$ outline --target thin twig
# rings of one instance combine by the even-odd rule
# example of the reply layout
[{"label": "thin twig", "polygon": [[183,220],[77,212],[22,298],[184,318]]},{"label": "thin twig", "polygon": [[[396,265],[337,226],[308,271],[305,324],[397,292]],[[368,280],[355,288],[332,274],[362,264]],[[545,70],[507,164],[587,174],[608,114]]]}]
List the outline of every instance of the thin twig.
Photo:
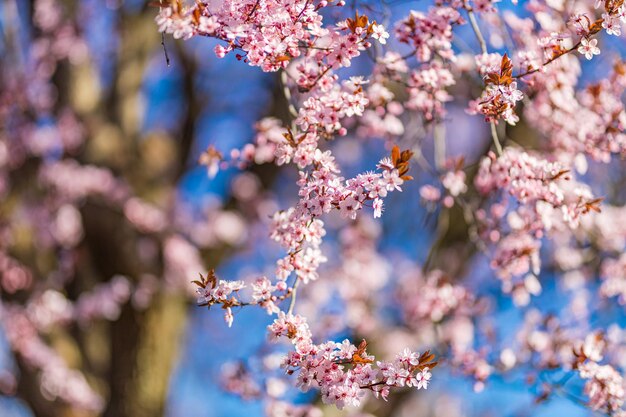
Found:
[{"label": "thin twig", "polygon": [[439,249],[442,244],[449,229],[450,221],[450,211],[448,210],[440,214],[437,229],[437,237],[431,246],[427,255],[427,257],[422,267],[422,272],[425,273],[430,271],[431,265],[434,259],[436,253]]},{"label": "thin twig", "polygon": [[170,67],[170,60],[167,49],[166,48],[164,34],[162,31],[161,36],[161,44],[163,48],[167,67]]},{"label": "thin twig", "polygon": [[256,11],[259,6],[260,2],[260,0],[257,0],[252,9],[246,18],[246,22],[249,21],[252,16]]},{"label": "thin twig", "polygon": [[581,45],[581,39],[573,46],[567,50],[566,50],[561,53],[554,56],[548,60],[539,67],[513,76],[511,77],[518,79],[531,74],[535,73],[539,71],[544,67],[563,56],[566,55],[575,50]]},{"label": "thin twig", "polygon": [[292,314],[295,304],[297,294],[297,290],[300,280],[297,276],[294,284],[292,288],[290,305],[289,306],[287,314]]},{"label": "thin twig", "polygon": [[280,78],[282,86],[284,96],[286,100],[289,113],[295,118],[299,117],[298,116],[298,112],[292,102],[292,98],[290,89],[289,89],[287,77],[287,73],[284,69],[281,73]]},{"label": "thin twig", "polygon": [[464,2],[464,7],[468,14],[469,21],[472,28],[476,36],[480,46],[482,54],[488,54],[487,45],[478,25],[475,15],[470,5],[466,2]]},{"label": "thin twig", "polygon": [[491,134],[494,145],[496,149],[496,152],[498,156],[502,156],[503,152],[502,147],[499,140],[498,135],[496,128],[495,122],[491,120],[490,124]]},{"label": "thin twig", "polygon": [[438,171],[442,170],[444,166],[446,157],[446,142],[445,140],[446,130],[444,122],[440,122],[435,124],[433,132],[434,140],[434,153],[435,165]]},{"label": "thin twig", "polygon": [[309,4],[310,0],[307,0],[303,8],[299,14],[296,18],[294,22],[297,22],[306,10]]},{"label": "thin twig", "polygon": [[377,382],[372,383],[365,385],[363,385],[358,388],[362,389],[370,389],[376,386],[383,385],[387,383],[384,381],[379,381]]},{"label": "thin twig", "polygon": [[[470,24],[476,36],[479,43],[482,54],[486,55],[488,52],[487,45],[484,36],[483,36],[479,26],[472,8],[466,0],[464,3],[464,7],[467,12]],[[502,156],[502,147],[499,140],[496,128],[495,121],[491,121],[490,124],[491,134],[496,150],[498,156]]]}]

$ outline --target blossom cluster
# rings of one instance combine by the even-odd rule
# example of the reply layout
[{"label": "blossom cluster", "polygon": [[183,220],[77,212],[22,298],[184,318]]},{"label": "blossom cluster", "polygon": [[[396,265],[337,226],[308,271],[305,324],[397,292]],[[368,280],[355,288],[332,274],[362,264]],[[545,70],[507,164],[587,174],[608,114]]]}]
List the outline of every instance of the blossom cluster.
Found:
[{"label": "blossom cluster", "polygon": [[527,116],[541,133],[546,136],[555,150],[572,160],[582,161],[581,172],[586,171],[586,160],[587,156],[596,161],[609,163],[613,154],[622,155],[625,149],[624,120],[626,114],[620,97],[626,86],[624,64],[618,61],[613,66],[610,77],[590,85],[579,91],[574,90],[580,71],[575,63],[569,62],[570,68],[564,67],[557,72],[549,72],[535,83],[537,107],[525,108]]},{"label": "blossom cluster", "polygon": [[[196,301],[199,306],[206,306],[219,305],[225,310],[224,314],[224,318],[228,326],[231,327],[234,319],[232,308],[250,305],[258,305],[266,310],[270,314],[278,313],[280,311],[276,304],[291,294],[292,289],[287,290],[287,286],[283,282],[273,286],[270,280],[265,277],[259,277],[251,284],[252,292],[252,301],[242,301],[238,293],[247,286],[243,281],[238,281],[220,280],[215,274],[213,269],[205,276],[200,275],[200,279],[193,281],[196,286]],[[283,292],[278,295],[273,293],[278,290]]]},{"label": "blossom cluster", "polygon": [[519,121],[519,117],[515,113],[516,103],[522,100],[523,96],[522,92],[518,88],[517,83],[512,77],[513,64],[505,53],[501,59],[500,65],[494,69],[493,67],[479,67],[479,72],[484,74],[485,88],[480,98],[474,101],[470,102],[468,111],[472,114],[483,113],[487,122],[497,122],[498,119],[504,119],[509,125],[514,125]]},{"label": "blossom cluster", "polygon": [[[412,153],[408,151],[400,152],[399,147],[394,147],[391,156],[380,161],[378,167],[381,172],[371,172],[358,175],[354,178],[346,180],[340,176],[334,158],[329,151],[323,152],[317,148],[313,154],[303,153],[304,157],[297,162],[301,168],[310,167],[310,171],[301,171],[298,183],[300,200],[297,206],[285,211],[276,213],[273,218],[270,235],[272,239],[280,243],[289,253],[286,257],[278,261],[276,276],[281,281],[285,281],[294,271],[297,280],[301,280],[305,283],[318,278],[317,269],[326,259],[320,251],[321,239],[325,235],[324,224],[318,217],[333,210],[338,210],[342,217],[355,219],[359,211],[369,202],[374,210],[374,217],[380,217],[383,210],[383,199],[390,191],[400,190],[403,182],[411,178],[407,174]],[[296,149],[295,156],[307,140],[307,133],[296,140],[289,132],[281,148],[288,149]],[[277,153],[283,154],[278,147]],[[289,155],[285,161],[291,160]]]},{"label": "blossom cluster", "polygon": [[[535,275],[539,273],[539,256],[540,240],[545,233],[554,229],[578,227],[582,216],[592,211],[599,211],[598,205],[602,199],[595,199],[587,187],[574,184],[570,187],[571,174],[558,163],[543,160],[514,148],[507,148],[501,157],[497,157],[493,154],[482,160],[479,172],[475,179],[475,186],[482,195],[500,194],[501,201],[490,206],[489,215],[483,210],[477,212],[477,218],[486,224],[482,233],[486,241],[497,244],[492,264],[499,276],[507,281],[512,277],[526,274],[530,271]],[[529,276],[524,287],[532,293],[540,290],[533,279]],[[517,207],[508,209],[511,196],[518,203]],[[507,282],[506,292],[514,290]],[[508,233],[500,225],[504,223],[508,228]]]},{"label": "blossom cluster", "polygon": [[[288,2],[276,1],[263,1],[249,2],[242,7],[237,1],[225,1],[218,6],[207,2],[197,2],[191,7],[186,6],[179,0],[177,0],[166,6],[162,6],[156,20],[161,32],[172,34],[174,38],[188,39],[194,36],[206,36],[213,37],[225,42],[225,46],[221,44],[215,47],[215,52],[218,57],[222,57],[231,52],[236,51],[237,57],[254,66],[259,66],[265,71],[276,71],[287,66],[289,62],[301,56],[303,50],[317,62],[325,62],[325,68],[317,71],[316,78],[320,78],[328,69],[350,65],[351,59],[359,55],[361,50],[369,46],[368,38],[375,39],[384,44],[389,35],[382,26],[368,20],[366,16],[356,15],[354,19],[347,19],[332,27],[324,26],[320,10],[331,6],[334,2],[297,0]],[[343,5],[342,0],[336,4]]]},{"label": "blossom cluster", "polygon": [[429,64],[424,65],[418,70],[411,72],[408,84],[409,99],[406,104],[407,108],[415,110],[423,114],[426,120],[441,119],[445,114],[444,103],[449,101],[453,98],[445,89],[455,84],[454,78],[451,72],[440,63],[436,61]]},{"label": "blossom cluster", "polygon": [[430,8],[427,13],[411,10],[408,16],[397,24],[395,32],[398,41],[408,44],[413,47],[418,60],[422,62],[430,61],[434,55],[450,60],[454,58],[454,53],[452,48],[453,26],[464,23],[462,18],[459,13],[455,8],[443,6],[439,7]]},{"label": "blossom cluster", "polygon": [[626,393],[622,376],[612,365],[601,365],[597,363],[603,359],[603,354],[606,344],[602,335],[596,335],[588,335],[581,347],[575,350],[576,360],[575,366],[580,376],[583,380],[587,380],[584,387],[584,392],[590,398],[589,405],[594,410],[604,410],[611,415],[624,415],[626,411],[621,409],[624,404],[626,397]]},{"label": "blossom cluster", "polygon": [[374,367],[375,358],[366,352],[367,345],[364,340],[358,347],[345,340],[341,343],[328,342],[317,345],[312,342],[311,333],[304,318],[297,315],[285,314],[281,312],[278,317],[268,328],[270,338],[274,340],[284,337],[290,339],[295,349],[289,352],[282,366],[290,373],[297,373],[297,385],[304,393],[312,387],[320,388],[323,403],[336,405],[340,410],[346,406],[358,406],[365,392],[370,391],[386,400],[391,387],[413,387],[417,389],[427,389],[431,375],[430,370],[437,364],[433,362],[434,356],[428,352],[420,355],[407,349],[398,355],[393,362],[377,362]]},{"label": "blossom cluster", "polygon": [[591,361],[578,366],[581,378],[589,381],[585,383],[584,392],[590,397],[590,405],[593,410],[606,409],[611,413],[615,413],[624,404],[625,394],[622,375],[609,365],[600,365],[595,362]]},{"label": "blossom cluster", "polygon": [[[444,103],[452,99],[446,89],[456,83],[448,67],[450,62],[454,61],[455,57],[452,47],[453,26],[464,23],[458,11],[451,7],[438,7],[429,9],[427,14],[412,10],[407,18],[400,21],[396,27],[396,36],[399,41],[410,45],[416,58],[421,65],[408,73],[407,88],[409,97],[405,104],[407,108],[418,111],[428,121],[441,119],[445,114]],[[389,54],[389,58],[382,63],[387,67],[387,72],[395,73],[405,64],[403,58]]]},{"label": "blossom cluster", "polygon": [[[383,209],[382,198],[386,197],[388,192],[398,190],[404,181],[411,178],[407,174],[412,153],[408,151],[400,152],[399,147],[394,147],[390,156],[380,161],[379,165],[380,173],[359,174],[354,178],[345,181],[340,175],[332,155],[328,151],[322,152],[316,148],[311,160],[304,158],[300,161],[300,168],[311,167],[311,172],[300,171],[299,192],[302,199],[297,206],[274,214],[270,227],[270,237],[287,250],[287,256],[278,260],[276,274],[277,282],[274,286],[268,279],[261,279],[255,283],[255,303],[261,304],[270,313],[276,312],[274,291],[282,291],[282,299],[293,290],[285,283],[293,272],[296,282],[301,281],[305,284],[318,278],[318,267],[327,260],[320,250],[322,239],[325,234],[324,223],[318,217],[337,209],[342,216],[355,219],[359,210],[367,203],[371,203],[374,210],[374,217],[380,217]],[[198,287],[198,305],[207,305],[220,304],[225,310],[225,318],[228,324],[232,324],[232,307],[242,305],[241,301],[236,297],[236,293],[244,287],[243,281],[221,281],[211,271],[207,277],[201,277],[201,281],[194,281]],[[285,141],[281,146],[291,149],[299,147],[306,139],[306,134],[297,141],[290,132],[284,135]],[[262,299],[256,294],[265,294]]]}]

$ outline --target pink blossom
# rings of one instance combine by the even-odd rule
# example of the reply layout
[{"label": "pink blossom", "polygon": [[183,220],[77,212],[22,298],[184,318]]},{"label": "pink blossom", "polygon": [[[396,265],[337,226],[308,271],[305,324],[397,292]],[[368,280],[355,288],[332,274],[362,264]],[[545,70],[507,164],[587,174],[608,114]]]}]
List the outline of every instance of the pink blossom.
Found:
[{"label": "pink blossom", "polygon": [[598,39],[591,39],[583,38],[581,40],[581,44],[578,49],[578,52],[583,55],[584,55],[587,60],[591,60],[594,55],[599,55],[601,50],[597,47]]}]

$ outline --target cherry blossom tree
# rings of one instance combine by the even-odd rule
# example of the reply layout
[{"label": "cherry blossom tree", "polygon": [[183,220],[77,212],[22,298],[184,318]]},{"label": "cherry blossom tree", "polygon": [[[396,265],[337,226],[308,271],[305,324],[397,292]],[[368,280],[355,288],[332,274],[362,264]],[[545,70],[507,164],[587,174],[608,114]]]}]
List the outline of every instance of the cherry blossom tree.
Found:
[{"label": "cherry blossom tree", "polygon": [[[240,310],[257,310],[267,341],[252,355],[223,363],[219,382],[226,393],[262,403],[268,416],[368,415],[394,415],[407,408],[420,415],[457,415],[440,407],[447,392],[440,381],[456,381],[488,396],[497,380],[516,381],[537,405],[560,399],[608,416],[626,416],[624,372],[626,280],[625,110],[626,64],[621,60],[626,7],[622,0],[531,0],[526,2],[482,0],[436,0],[433,4],[328,0],[162,0],[149,6],[113,1],[99,7],[88,1],[35,0],[28,8],[15,1],[3,6],[3,59],[0,65],[0,314],[14,365],[0,373],[0,391],[23,398],[36,415],[152,416],[164,413],[164,403],[187,308],[224,319],[224,327],[236,326]],[[234,146],[226,129],[202,144],[200,125],[209,107],[200,87],[212,79],[203,71],[222,59],[266,78],[272,92],[271,105],[263,106],[247,142]],[[176,120],[165,130],[151,129],[145,80],[164,74],[178,80],[159,117]],[[200,193],[185,197],[185,175],[200,166],[206,187],[229,179],[221,202],[207,202]],[[251,101],[260,101],[244,79],[218,74],[224,92],[240,87]],[[89,30],[98,13],[108,13],[115,23],[105,35]],[[233,277],[220,269],[228,258],[249,264]],[[210,101],[216,109],[228,98],[219,95]]]}]

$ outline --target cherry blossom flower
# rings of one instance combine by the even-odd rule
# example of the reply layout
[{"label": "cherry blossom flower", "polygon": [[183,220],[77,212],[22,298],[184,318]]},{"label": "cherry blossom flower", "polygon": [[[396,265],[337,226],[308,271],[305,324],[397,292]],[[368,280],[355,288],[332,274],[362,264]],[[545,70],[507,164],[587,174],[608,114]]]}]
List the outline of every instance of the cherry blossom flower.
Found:
[{"label": "cherry blossom flower", "polygon": [[597,46],[597,39],[591,39],[583,38],[580,43],[582,44],[578,47],[578,52],[583,55],[584,55],[587,60],[591,60],[594,55],[600,55],[600,50]]}]

